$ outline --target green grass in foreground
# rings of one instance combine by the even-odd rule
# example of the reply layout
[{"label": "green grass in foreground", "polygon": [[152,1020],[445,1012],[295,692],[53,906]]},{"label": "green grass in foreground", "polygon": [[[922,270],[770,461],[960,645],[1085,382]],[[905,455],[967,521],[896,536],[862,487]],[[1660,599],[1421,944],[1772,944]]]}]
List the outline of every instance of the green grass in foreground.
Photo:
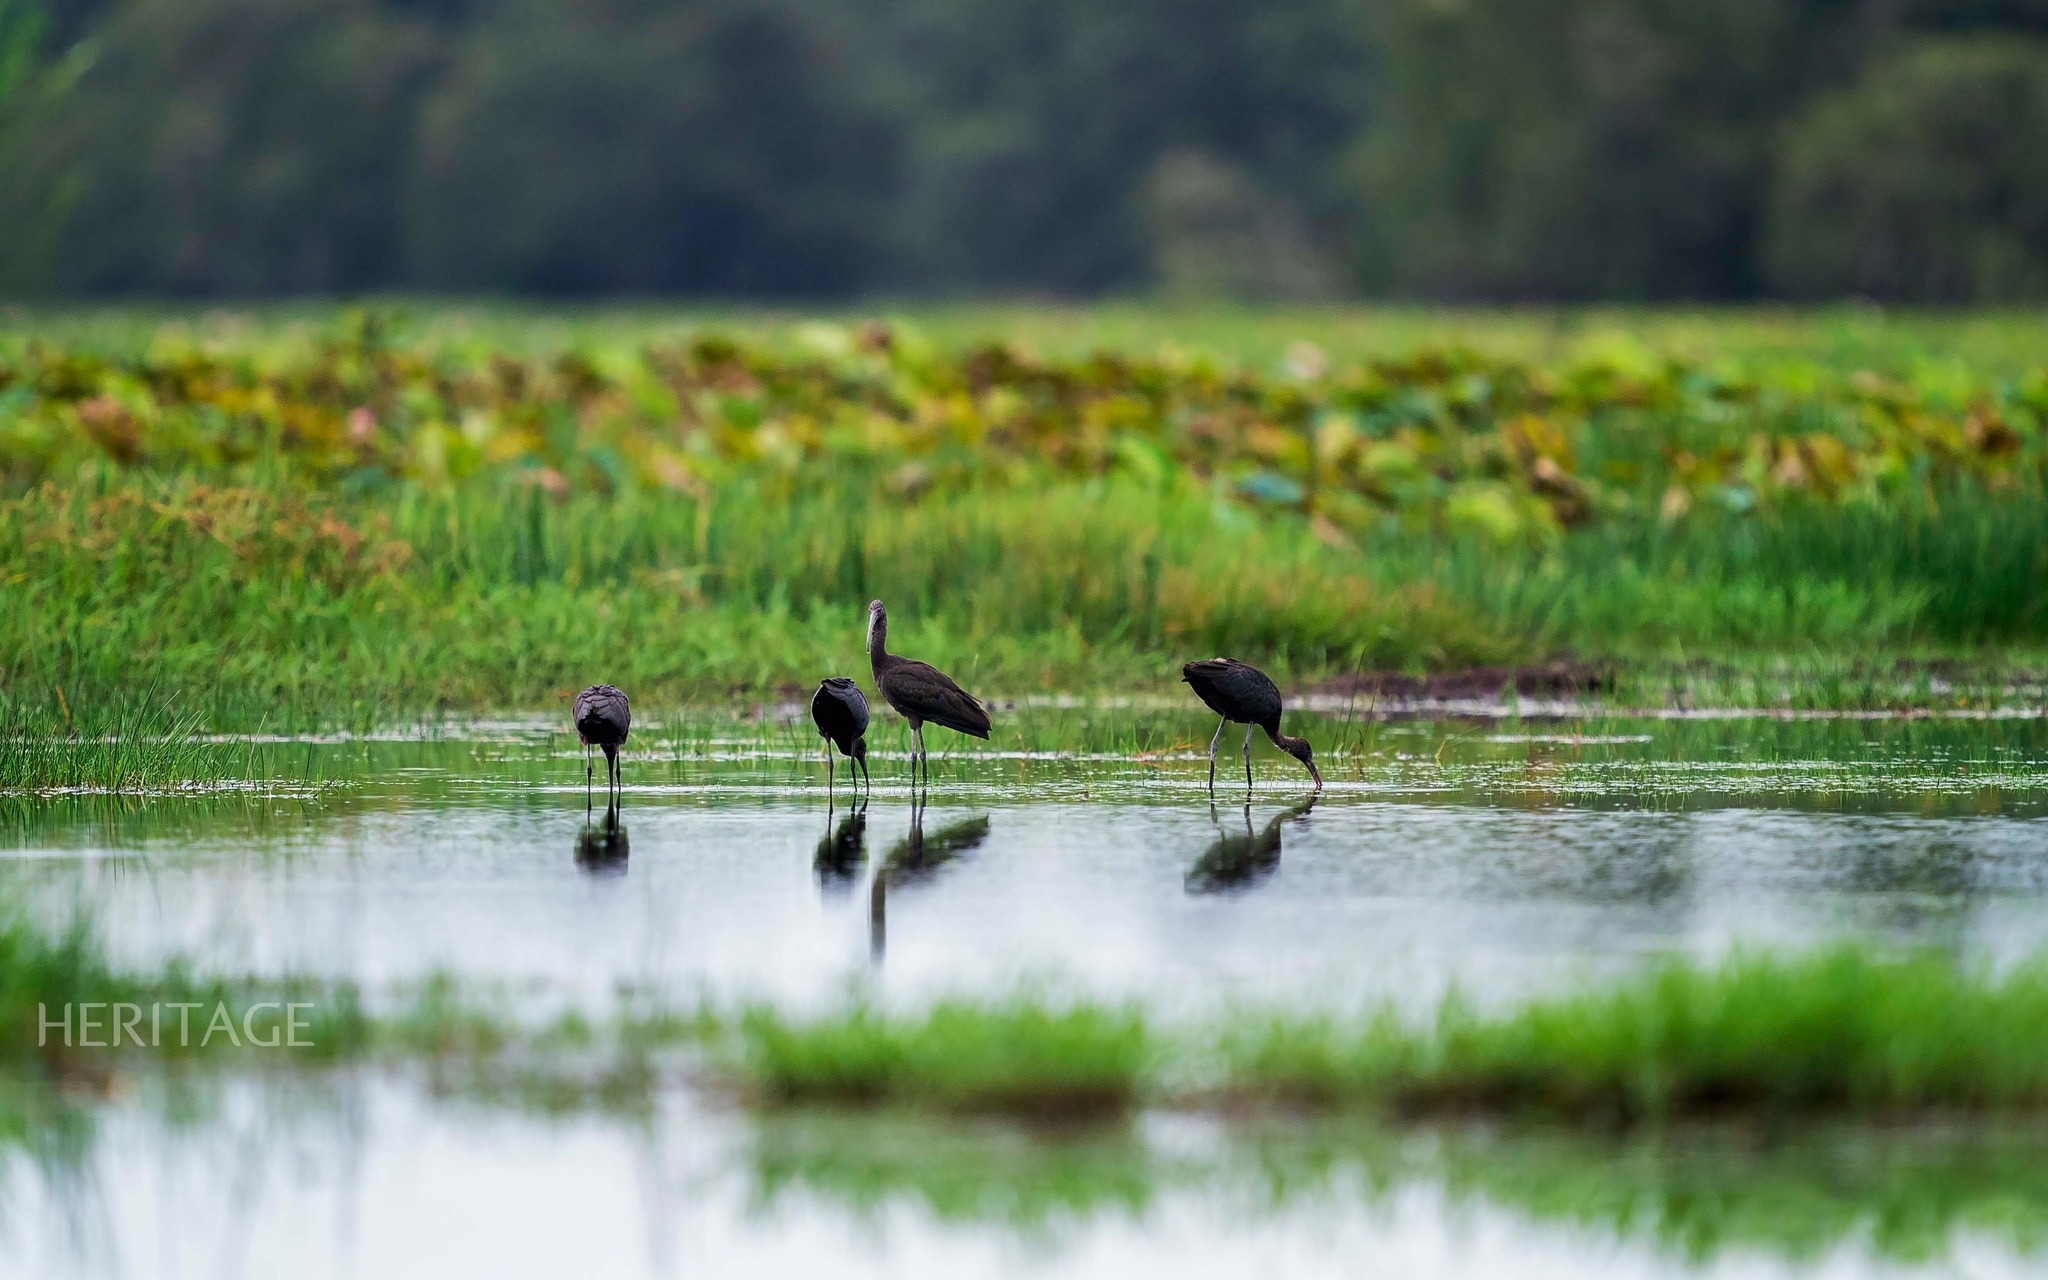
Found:
[{"label": "green grass in foreground", "polygon": [[1003,1113],[1045,1118],[1115,1115],[1148,1105],[1521,1115],[1625,1125],[1723,1113],[1777,1118],[2037,1111],[2048,1105],[2048,958],[1994,975],[1933,953],[1886,955],[1856,944],[1798,956],[1739,955],[1713,965],[1672,958],[1609,986],[1535,998],[1503,1012],[1479,1012],[1453,996],[1425,1021],[1384,1010],[1346,1017],[1240,1008],[1198,1025],[1163,1025],[1140,1009],[1036,995],[942,1002],[918,1012],[889,1012],[860,1001],[821,1017],[797,1018],[770,1008],[676,1010],[644,1003],[624,1005],[608,1020],[574,1009],[532,1026],[448,979],[430,982],[384,1013],[370,1014],[346,985],[211,979],[176,961],[151,971],[123,970],[80,928],[56,937],[18,919],[0,924],[0,1075],[57,1080],[170,1057],[242,1059],[243,1045],[74,1049],[40,1033],[39,1005],[186,1000],[245,1009],[258,1000],[310,1000],[317,1050],[264,1055],[266,1066],[316,1065],[361,1058],[430,1063],[475,1086],[563,1098],[640,1096],[678,1069],[705,1069],[755,1103],[771,1106],[818,1104],[950,1113]]},{"label": "green grass in foreground", "polygon": [[1389,1011],[1352,1019],[1240,1011],[1203,1030],[1157,1028],[1136,1012],[1024,998],[987,1004],[948,1003],[918,1014],[890,1015],[862,1007],[808,1022],[756,1010],[738,1022],[734,1078],[761,1101],[880,1104],[900,1107],[1057,1113],[1149,1101],[1213,1106],[1368,1107],[1407,1112],[1499,1112],[1627,1123],[1724,1112],[1781,1116],[2033,1109],[2048,1103],[2048,963],[2034,962],[1994,978],[1933,954],[1885,958],[1858,946],[1795,957],[1738,956],[1716,966],[1671,959],[1614,986],[1583,994],[1539,997],[1508,1013],[1480,1014],[1454,998],[1419,1026]]},{"label": "green grass in foreground", "polygon": [[[186,1062],[261,1053],[261,1047],[243,1040],[281,1041],[288,1017],[296,1020],[292,1038],[304,1040],[307,1047],[272,1056],[277,1065],[325,1064],[361,1051],[368,1029],[351,988],[303,981],[243,981],[204,974],[182,959],[140,969],[116,964],[90,930],[77,924],[55,935],[18,916],[0,920],[0,1078],[10,1086],[99,1080],[139,1061]],[[209,1026],[222,1009],[233,1026],[225,1032]],[[133,1011],[121,1033],[114,1031],[122,1007]],[[169,1008],[170,1023],[152,1022],[151,1011]],[[67,1008],[73,1015],[69,1037],[62,1028]],[[293,1015],[283,1007],[287,1001],[307,1006]],[[192,1006],[181,1015],[176,1005]]]},{"label": "green grass in foreground", "polygon": [[1079,1004],[1063,1008],[1028,999],[1004,1004],[945,1002],[913,1018],[896,1018],[862,1005],[834,1017],[799,1025],[766,1008],[749,1011],[737,1023],[744,1082],[764,1101],[912,1105],[946,1111],[1007,1111],[1080,1114],[1124,1110],[1138,1101],[1151,1064],[1152,1040],[1138,1011]]}]

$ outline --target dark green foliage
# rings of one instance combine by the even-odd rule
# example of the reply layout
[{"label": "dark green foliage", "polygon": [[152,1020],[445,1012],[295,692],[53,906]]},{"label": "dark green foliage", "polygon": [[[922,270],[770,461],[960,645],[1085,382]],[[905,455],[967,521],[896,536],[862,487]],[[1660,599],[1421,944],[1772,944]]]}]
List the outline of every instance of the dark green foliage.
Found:
[{"label": "dark green foliage", "polygon": [[399,280],[399,200],[410,133],[438,54],[430,33],[366,0],[134,0],[111,11],[90,41],[74,47],[20,91],[0,130],[0,288],[30,291],[252,293],[352,289]]},{"label": "dark green foliage", "polygon": [[1884,7],[1825,0],[1639,0],[1627,4],[1576,0],[1389,0],[1378,13],[1382,111],[1363,145],[1359,161],[1369,277],[1382,287],[1442,297],[1739,297],[1756,291],[1751,245],[1778,120],[1803,94],[1848,74],[1884,28]]},{"label": "dark green foliage", "polygon": [[[2044,243],[2032,184],[2041,147],[2026,99],[2047,20],[2034,0],[1149,0],[1107,5],[1071,0],[687,0],[264,0],[8,0],[0,6],[0,289],[23,293],[275,293],[379,288],[781,295],[891,290],[1091,293],[1140,289],[1258,299],[1337,296],[1359,288],[1440,298],[1745,297],[1768,291],[1974,300],[2041,297]],[[1926,39],[1964,41],[1947,54],[1914,51]]]},{"label": "dark green foliage", "polygon": [[415,280],[433,286],[536,291],[671,291],[774,294],[842,292],[866,282],[894,172],[894,137],[828,32],[788,6],[748,4],[667,5],[607,0],[577,5],[522,3],[507,5],[463,40],[421,119],[411,215]]},{"label": "dark green foliage", "polygon": [[1146,203],[1163,161],[1192,155],[1251,185],[1294,216],[1326,223],[1341,197],[1334,161],[1362,115],[1368,85],[1365,6],[1356,0],[1282,0],[1254,5],[1222,0],[1152,0],[1106,5],[1083,0],[900,0],[879,8],[890,15],[891,67],[902,76],[911,108],[900,244],[904,279],[929,286],[1088,292],[1140,284],[1157,264]]},{"label": "dark green foliage", "polygon": [[0,120],[4,120],[10,101],[28,79],[35,66],[35,58],[44,33],[45,22],[42,13],[28,0],[0,0]]},{"label": "dark green foliage", "polygon": [[1792,125],[1780,162],[1768,248],[1773,279],[1788,292],[1816,297],[1847,293],[1930,302],[1999,302],[2038,298],[2048,292],[2048,44],[1993,36],[1969,36],[1930,41],[1873,65],[1854,86],[1819,100]]}]

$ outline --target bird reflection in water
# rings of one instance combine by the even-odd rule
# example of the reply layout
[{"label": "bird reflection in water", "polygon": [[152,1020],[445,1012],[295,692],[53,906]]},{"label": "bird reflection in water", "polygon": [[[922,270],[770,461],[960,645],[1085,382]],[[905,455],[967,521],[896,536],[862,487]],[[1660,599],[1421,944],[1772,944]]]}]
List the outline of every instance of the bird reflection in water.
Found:
[{"label": "bird reflection in water", "polygon": [[609,804],[601,823],[595,824],[587,823],[578,834],[574,855],[576,866],[593,875],[611,875],[625,873],[629,852],[628,831],[620,821],[617,805]]},{"label": "bird reflection in water", "polygon": [[826,833],[819,841],[814,858],[814,868],[822,894],[843,896],[851,893],[855,879],[866,862],[865,838],[866,802],[856,793],[856,799],[834,828],[834,806],[828,801]]},{"label": "bird reflection in water", "polygon": [[1262,830],[1254,831],[1249,803],[1242,809],[1243,833],[1225,831],[1219,822],[1219,839],[1203,852],[1186,874],[1184,884],[1188,894],[1228,894],[1253,888],[1272,875],[1279,867],[1282,847],[1282,829],[1287,822],[1304,817],[1314,808],[1316,797],[1312,795],[1305,801],[1275,814]]},{"label": "bird reflection in water", "polygon": [[889,890],[906,888],[930,880],[942,867],[982,844],[990,833],[990,819],[984,815],[943,826],[927,837],[923,828],[924,803],[913,794],[911,825],[905,840],[892,847],[876,871],[870,888],[870,957],[879,964],[886,952],[886,900]]}]

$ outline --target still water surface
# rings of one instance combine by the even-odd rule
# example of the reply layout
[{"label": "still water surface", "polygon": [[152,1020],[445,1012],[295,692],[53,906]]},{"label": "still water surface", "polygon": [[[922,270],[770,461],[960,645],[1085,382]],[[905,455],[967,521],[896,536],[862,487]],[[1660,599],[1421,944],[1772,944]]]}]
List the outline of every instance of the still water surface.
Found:
[{"label": "still water surface", "polygon": [[[2040,722],[1479,722],[1319,728],[1329,788],[1313,803],[1296,766],[1262,748],[1252,797],[1226,766],[1212,806],[1201,759],[1153,733],[1106,747],[1064,725],[1075,749],[942,759],[927,803],[900,784],[902,762],[878,757],[871,801],[827,803],[822,765],[772,734],[631,758],[618,828],[585,820],[581,754],[539,727],[414,742],[306,746],[321,786],[150,797],[0,799],[0,879],[57,921],[82,911],[125,957],[185,953],[232,970],[317,972],[381,987],[442,970],[563,1000],[602,998],[618,986],[819,1004],[859,984],[900,1002],[1037,981],[1187,1012],[1242,998],[1343,1006],[1386,997],[1423,1005],[1455,985],[1485,1001],[1624,969],[1648,955],[1867,936],[2004,960],[2048,947],[2048,735]],[[1129,1132],[1058,1140],[1006,1131],[896,1133],[883,1123],[757,1121],[677,1090],[644,1115],[550,1114],[438,1095],[407,1079],[346,1077],[322,1083],[222,1084],[198,1104],[139,1096],[92,1108],[80,1131],[7,1157],[0,1275],[1248,1275],[2000,1275],[2032,1272],[2048,1222],[2048,1142],[2008,1134],[1997,1153],[1922,1134],[1860,1135],[1820,1154],[1678,1142],[1652,1154],[1512,1135],[1379,1135],[1335,1148],[1154,1115]]]},{"label": "still water surface", "polygon": [[899,781],[900,761],[876,761],[884,783],[862,807],[828,803],[820,764],[759,749],[629,764],[618,832],[586,820],[579,756],[542,736],[330,747],[329,785],[300,794],[15,801],[0,809],[0,886],[60,917],[83,910],[124,955],[193,954],[237,970],[310,972],[380,984],[440,970],[589,996],[618,986],[814,1001],[867,981],[892,998],[1009,987],[1023,977],[1177,1006],[1241,997],[1346,1004],[1389,994],[1426,1002],[1454,982],[1482,999],[1676,950],[1713,953],[1745,939],[1785,944],[1857,932],[2008,958],[2048,943],[2048,781],[2041,723],[1721,725],[1621,722],[1578,732],[1504,732],[1497,724],[1379,726],[1371,743],[1330,760],[1331,785],[1314,803],[1297,766],[1264,750],[1252,796],[1226,770],[1212,806],[1199,759],[953,758],[921,805]]}]

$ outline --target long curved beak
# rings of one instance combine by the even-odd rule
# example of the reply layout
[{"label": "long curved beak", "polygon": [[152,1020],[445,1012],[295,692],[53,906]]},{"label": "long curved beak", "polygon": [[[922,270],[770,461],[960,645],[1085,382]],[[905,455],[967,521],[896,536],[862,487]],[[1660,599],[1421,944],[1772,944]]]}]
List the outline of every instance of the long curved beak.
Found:
[{"label": "long curved beak", "polygon": [[1314,781],[1315,791],[1320,792],[1323,788],[1323,781],[1318,770],[1312,760],[1304,760],[1303,762],[1311,774]]}]

